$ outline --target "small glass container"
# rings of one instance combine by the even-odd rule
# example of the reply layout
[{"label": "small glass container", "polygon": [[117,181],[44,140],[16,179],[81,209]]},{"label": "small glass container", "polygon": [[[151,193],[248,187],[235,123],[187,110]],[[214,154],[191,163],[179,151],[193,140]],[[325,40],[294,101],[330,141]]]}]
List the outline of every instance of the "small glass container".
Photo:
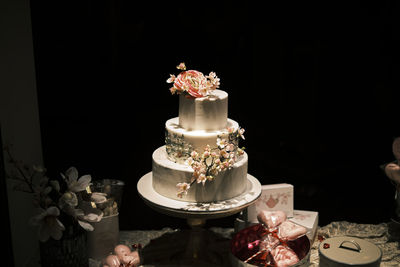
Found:
[{"label": "small glass container", "polygon": [[119,243],[119,212],[122,198],[124,183],[123,181],[112,179],[104,179],[100,180],[96,180],[92,181],[92,185],[90,186],[91,196],[91,207],[99,209],[103,212],[103,217],[101,221],[93,223],[94,230],[88,233],[88,253],[90,258],[98,261],[103,259],[108,255],[113,252],[114,247]]},{"label": "small glass container", "polygon": [[105,201],[100,203],[96,203],[97,208],[103,211],[105,217],[113,215],[118,214],[120,209],[122,198],[124,182],[120,180],[110,179],[104,179],[100,180],[96,180],[92,182],[91,189],[92,194],[101,193],[106,199]]}]

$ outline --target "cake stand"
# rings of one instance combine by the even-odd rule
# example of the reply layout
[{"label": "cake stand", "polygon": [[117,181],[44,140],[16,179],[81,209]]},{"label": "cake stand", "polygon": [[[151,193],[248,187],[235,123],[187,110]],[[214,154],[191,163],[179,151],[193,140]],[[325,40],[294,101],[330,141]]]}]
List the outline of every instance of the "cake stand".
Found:
[{"label": "cake stand", "polygon": [[261,184],[256,178],[249,174],[247,176],[247,182],[245,192],[238,196],[227,200],[208,203],[199,203],[176,200],[165,197],[157,193],[152,186],[152,172],[149,172],[138,181],[137,188],[139,194],[146,204],[158,212],[170,216],[186,219],[187,222],[191,229],[188,233],[187,241],[179,253],[175,253],[175,255],[171,255],[171,262],[187,265],[196,266],[221,266],[222,256],[210,251],[206,248],[213,242],[212,234],[203,227],[207,219],[215,219],[230,216],[238,213],[256,201],[261,194]]}]

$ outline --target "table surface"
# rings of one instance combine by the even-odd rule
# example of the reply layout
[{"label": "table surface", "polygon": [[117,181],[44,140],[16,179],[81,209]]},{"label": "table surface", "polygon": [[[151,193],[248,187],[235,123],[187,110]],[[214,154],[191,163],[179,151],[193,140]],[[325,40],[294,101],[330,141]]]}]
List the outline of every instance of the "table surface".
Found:
[{"label": "table surface", "polygon": [[[310,258],[310,266],[314,267],[318,266],[319,259],[318,252],[318,246],[323,239],[336,236],[352,236],[364,239],[377,245],[382,251],[382,256],[381,267],[394,266],[400,266],[400,225],[392,222],[377,224],[360,224],[343,221],[338,222],[334,222],[322,227],[318,227],[316,237],[312,243]],[[141,253],[142,262],[144,267],[157,266],[197,266],[183,261],[185,250],[191,249],[188,245],[188,239],[190,239],[191,230],[178,230],[169,228],[165,228],[160,230],[155,230],[143,231],[139,230],[133,231],[120,231],[120,243],[128,245],[139,244],[142,246]],[[221,259],[212,259],[215,264],[207,264],[208,267],[217,266],[231,266],[229,258],[229,243],[232,236],[235,232],[233,228],[218,228],[214,227],[203,230],[208,232],[207,242],[205,247],[208,253],[216,255],[222,255]],[[90,260],[90,267],[94,267],[101,266],[97,261]]]}]

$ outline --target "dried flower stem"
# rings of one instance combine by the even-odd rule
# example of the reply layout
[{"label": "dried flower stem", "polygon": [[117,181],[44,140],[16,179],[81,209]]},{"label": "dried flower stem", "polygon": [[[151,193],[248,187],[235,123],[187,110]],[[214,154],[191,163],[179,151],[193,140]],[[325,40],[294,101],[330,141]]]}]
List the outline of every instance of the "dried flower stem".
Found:
[{"label": "dried flower stem", "polygon": [[8,178],[18,180],[24,182],[28,186],[30,190],[29,191],[23,190],[21,190],[28,193],[32,193],[36,192],[34,190],[32,181],[33,177],[34,174],[32,174],[30,178],[26,177],[25,173],[24,172],[18,164],[16,160],[13,158],[11,153],[8,147],[3,148],[6,152],[8,157],[9,157],[10,161],[9,161],[15,168],[21,176],[22,177],[14,176],[8,176]]}]

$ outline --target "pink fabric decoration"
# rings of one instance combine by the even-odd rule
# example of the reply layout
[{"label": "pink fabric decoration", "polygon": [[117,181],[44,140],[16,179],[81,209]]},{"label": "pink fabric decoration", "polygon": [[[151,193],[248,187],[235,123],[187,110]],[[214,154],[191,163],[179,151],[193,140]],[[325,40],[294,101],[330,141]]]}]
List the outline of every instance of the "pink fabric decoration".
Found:
[{"label": "pink fabric decoration", "polygon": [[287,240],[294,240],[307,233],[307,229],[304,227],[296,224],[290,221],[285,221],[281,223],[279,227],[279,234],[278,232],[279,237],[286,241]]},{"label": "pink fabric decoration", "polygon": [[138,251],[134,250],[133,252],[128,246],[122,244],[118,244],[114,249],[114,254],[108,255],[104,261],[104,263],[103,267],[135,267],[139,266],[140,262],[140,257]]},{"label": "pink fabric decoration", "polygon": [[271,235],[267,235],[262,241],[260,244],[260,250],[264,250],[263,249],[270,251],[276,247],[280,244],[280,240],[277,238]]},{"label": "pink fabric decoration", "polygon": [[385,166],[385,172],[388,177],[392,180],[398,184],[400,184],[400,166],[394,163],[390,163]]},{"label": "pink fabric decoration", "polygon": [[281,245],[280,245],[271,251],[271,255],[273,256],[276,266],[277,267],[287,267],[295,264],[300,261],[298,257],[293,250],[288,247]]},{"label": "pink fabric decoration", "polygon": [[285,212],[281,211],[260,211],[257,216],[258,221],[266,226],[271,229],[275,228],[279,225],[286,220],[286,216]]}]

